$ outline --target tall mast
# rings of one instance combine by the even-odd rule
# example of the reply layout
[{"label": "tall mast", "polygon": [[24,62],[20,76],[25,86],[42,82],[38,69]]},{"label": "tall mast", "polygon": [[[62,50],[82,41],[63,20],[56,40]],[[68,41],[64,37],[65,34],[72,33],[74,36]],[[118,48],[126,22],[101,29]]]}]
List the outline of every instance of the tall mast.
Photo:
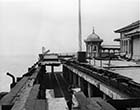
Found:
[{"label": "tall mast", "polygon": [[82,51],[82,34],[81,29],[82,31],[81,24],[81,0],[79,0],[79,4],[78,2],[79,8],[78,13],[79,17],[78,15],[79,19],[78,22],[79,20],[79,40],[78,38],[79,44],[79,51]]}]

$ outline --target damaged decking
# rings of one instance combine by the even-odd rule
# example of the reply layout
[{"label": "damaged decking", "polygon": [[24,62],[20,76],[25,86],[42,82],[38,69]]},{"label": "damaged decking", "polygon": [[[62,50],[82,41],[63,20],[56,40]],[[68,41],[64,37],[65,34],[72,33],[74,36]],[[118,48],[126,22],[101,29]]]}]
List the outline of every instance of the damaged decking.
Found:
[{"label": "damaged decking", "polygon": [[[95,88],[92,88],[93,86],[102,91],[102,95],[109,95],[107,96],[113,99],[109,101],[109,102],[113,104],[119,101],[118,99],[126,99],[130,98],[128,93],[133,89],[133,90],[130,95],[139,96],[139,85],[134,86],[136,85],[131,81],[131,78],[128,78],[124,76],[121,76],[110,71],[113,71],[113,66],[109,71],[99,67],[93,67],[92,69],[91,65],[86,64],[82,63],[78,63],[73,61],[66,60],[62,61],[61,62],[63,66],[63,72],[55,72],[54,70],[54,66],[58,66],[60,65],[60,61],[51,61],[49,58],[49,61],[40,60],[36,64],[32,66],[27,73],[23,75],[20,79],[7,95],[4,96],[0,101],[0,110],[68,110],[68,108],[67,101],[71,98],[70,93],[68,89],[69,85],[75,84],[73,88],[77,91],[73,94],[73,100],[75,104],[73,106],[73,110],[116,110],[114,107],[104,100],[103,101],[102,96],[96,96],[92,97],[91,91],[97,92]],[[126,108],[127,108],[128,104],[125,102],[133,102],[135,101],[130,99],[128,100],[123,100],[120,102],[124,103]],[[47,72],[46,70],[46,66],[51,66],[51,72]],[[130,80],[132,85],[131,84],[132,89],[130,89],[130,85],[128,83]],[[70,78],[72,82],[69,82],[66,77]],[[88,96],[86,94],[84,90],[84,89],[87,90]],[[139,107],[139,103],[135,105]],[[79,76],[77,78],[75,75]],[[78,78],[79,78],[83,78],[79,80]],[[122,92],[121,93],[122,90],[126,90]],[[135,100],[139,101],[139,99]],[[74,74],[71,76],[69,75]],[[48,60],[47,57],[46,60]],[[126,85],[128,84],[129,86]],[[78,88],[80,89],[75,89]]]},{"label": "damaged decking", "polygon": [[[69,98],[69,94],[67,88],[69,84],[67,83],[63,77],[62,72],[47,73],[45,69],[45,66],[37,63],[38,65],[31,67],[28,73],[24,74],[22,78],[20,78],[20,79],[7,95],[4,96],[0,101],[0,110],[68,110],[67,101]],[[75,100],[77,105],[73,106],[73,110],[90,110],[92,109],[88,106],[87,108],[83,109],[82,108],[83,105],[80,105],[81,102],[80,101],[81,99],[76,95],[80,93],[76,91],[75,96]],[[88,103],[89,102],[93,102],[89,104],[91,107],[94,106],[94,99],[88,99]],[[98,106],[97,108],[95,106],[95,110],[98,110]],[[96,103],[99,107],[99,104],[95,102]],[[102,107],[103,110],[107,110],[105,109]],[[116,110],[114,109],[109,109],[112,110]],[[87,100],[87,99],[83,99],[86,100]]]}]

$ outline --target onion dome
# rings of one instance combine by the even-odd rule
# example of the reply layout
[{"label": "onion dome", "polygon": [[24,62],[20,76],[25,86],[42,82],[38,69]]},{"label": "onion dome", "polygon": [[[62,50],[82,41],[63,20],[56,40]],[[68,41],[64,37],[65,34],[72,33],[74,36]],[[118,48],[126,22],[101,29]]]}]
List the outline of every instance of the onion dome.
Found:
[{"label": "onion dome", "polygon": [[86,42],[103,42],[102,38],[101,40],[100,38],[95,32],[93,27],[93,31],[92,34],[89,35],[85,41]]}]

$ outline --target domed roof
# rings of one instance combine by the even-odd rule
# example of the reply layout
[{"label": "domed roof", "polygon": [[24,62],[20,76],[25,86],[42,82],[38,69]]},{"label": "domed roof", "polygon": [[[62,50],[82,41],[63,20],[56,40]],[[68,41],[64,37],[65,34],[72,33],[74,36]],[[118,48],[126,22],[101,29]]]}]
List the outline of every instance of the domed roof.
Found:
[{"label": "domed roof", "polygon": [[100,37],[94,32],[94,28],[92,34],[89,35],[85,41],[86,42],[102,42],[104,40],[100,39]]}]

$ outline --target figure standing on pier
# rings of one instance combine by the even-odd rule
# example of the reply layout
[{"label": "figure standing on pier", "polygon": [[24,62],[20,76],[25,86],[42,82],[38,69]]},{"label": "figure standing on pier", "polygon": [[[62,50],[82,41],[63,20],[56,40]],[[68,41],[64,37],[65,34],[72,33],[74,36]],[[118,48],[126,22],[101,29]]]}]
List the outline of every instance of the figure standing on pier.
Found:
[{"label": "figure standing on pier", "polygon": [[72,106],[73,102],[72,100],[74,91],[73,92],[71,84],[68,88],[69,95],[69,99],[68,99],[67,103],[69,110],[72,110]]}]

